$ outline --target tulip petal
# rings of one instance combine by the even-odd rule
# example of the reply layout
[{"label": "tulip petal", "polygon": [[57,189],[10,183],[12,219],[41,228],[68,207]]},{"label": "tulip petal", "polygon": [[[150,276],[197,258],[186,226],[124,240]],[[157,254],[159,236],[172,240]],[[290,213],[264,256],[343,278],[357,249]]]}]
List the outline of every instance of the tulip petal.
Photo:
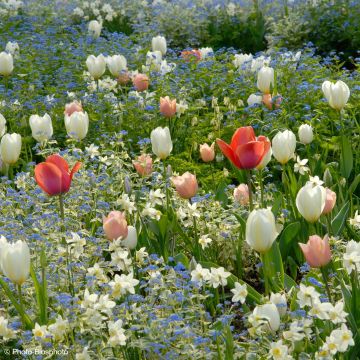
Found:
[{"label": "tulip petal", "polygon": [[242,127],[237,129],[233,135],[230,145],[233,150],[235,151],[237,147],[243,144],[245,144],[249,142],[256,141],[256,139],[254,131],[252,127],[250,126],[246,126],[248,127]]},{"label": "tulip petal", "polygon": [[57,154],[53,154],[55,155],[48,156],[46,159],[46,163],[51,163],[57,166],[62,172],[64,171],[68,173],[69,171],[69,167],[67,162],[64,158]]},{"label": "tulip petal", "polygon": [[241,168],[241,165],[238,158],[235,155],[232,148],[226,143],[222,140],[221,139],[217,139],[216,142],[222,152],[236,167]]},{"label": "tulip petal", "polygon": [[43,191],[50,195],[57,195],[62,193],[63,187],[63,174],[61,170],[55,164],[51,163],[44,162],[39,164],[35,168],[35,179],[37,183]]},{"label": "tulip petal", "polygon": [[70,181],[72,180],[73,176],[76,172],[78,172],[82,165],[82,163],[81,162],[77,162],[72,169],[70,175]]},{"label": "tulip petal", "polygon": [[241,165],[241,168],[246,169],[250,169],[254,168],[259,164],[266,153],[265,151],[265,143],[260,141],[254,141],[238,146],[235,152],[235,156],[238,158]]}]

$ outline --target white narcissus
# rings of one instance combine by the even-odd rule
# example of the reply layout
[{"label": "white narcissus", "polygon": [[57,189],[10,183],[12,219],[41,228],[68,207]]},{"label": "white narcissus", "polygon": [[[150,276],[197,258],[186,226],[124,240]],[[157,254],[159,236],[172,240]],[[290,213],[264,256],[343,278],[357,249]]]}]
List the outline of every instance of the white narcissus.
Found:
[{"label": "white narcissus", "polygon": [[163,127],[158,127],[152,131],[151,134],[152,152],[158,157],[163,160],[167,158],[170,154],[173,146],[169,129],[168,127],[162,128]]},{"label": "white narcissus", "polygon": [[273,243],[277,237],[278,233],[276,228],[275,219],[274,215],[270,209],[261,209],[257,210],[254,210],[250,213],[246,223],[246,241],[251,248],[260,253],[265,253],[271,248]]},{"label": "white narcissus", "polygon": [[32,135],[35,140],[39,142],[43,142],[48,140],[53,136],[53,131],[52,122],[50,117],[47,113],[42,117],[38,115],[31,115],[29,121],[30,126],[32,131]]},{"label": "white narcissus", "polygon": [[340,110],[344,108],[350,96],[350,92],[349,88],[346,83],[340,80],[335,83],[335,84],[329,81],[325,81],[322,85],[322,90],[326,99],[328,100],[330,106],[336,110]]}]

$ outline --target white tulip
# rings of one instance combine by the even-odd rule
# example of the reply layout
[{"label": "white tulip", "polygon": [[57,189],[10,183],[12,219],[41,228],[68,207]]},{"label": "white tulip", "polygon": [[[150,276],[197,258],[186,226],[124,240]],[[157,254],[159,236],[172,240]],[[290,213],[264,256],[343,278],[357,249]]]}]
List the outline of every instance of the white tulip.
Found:
[{"label": "white tulip", "polygon": [[163,160],[167,158],[170,154],[173,146],[169,129],[168,127],[162,128],[163,127],[158,127],[151,132],[151,137],[152,149],[153,153]]},{"label": "white tulip", "polygon": [[102,29],[102,23],[96,20],[91,20],[88,25],[88,31],[90,35],[96,39],[97,38],[100,36]]},{"label": "white tulip", "polygon": [[299,139],[302,144],[310,144],[313,140],[313,130],[311,126],[307,124],[302,124],[299,128],[298,133]]},{"label": "white tulip", "polygon": [[287,302],[285,294],[277,293],[271,293],[270,300],[270,302],[276,305],[278,311],[280,316],[284,316],[286,314],[287,308]]},{"label": "white tulip", "polygon": [[251,248],[258,252],[263,253],[267,252],[271,248],[273,243],[278,235],[275,222],[275,217],[270,209],[260,209],[258,210],[253,210],[249,215],[246,224],[246,241]]},{"label": "white tulip", "polygon": [[326,200],[326,189],[322,186],[309,181],[305,186],[300,189],[297,195],[296,200],[296,204],[297,208],[300,213],[308,222],[313,223],[317,221],[320,217],[325,206]]},{"label": "white tulip", "polygon": [[4,275],[10,279],[14,283],[18,285],[22,285],[26,280],[29,275],[30,269],[30,251],[28,245],[24,242],[19,239],[16,243],[12,244],[8,243],[3,249],[1,260],[1,265]]},{"label": "white tulip", "polygon": [[81,140],[86,137],[88,130],[89,125],[89,121],[88,114],[85,112],[76,112],[78,111],[74,112],[69,116],[66,114],[64,120],[67,133],[71,138],[75,138],[76,139]]},{"label": "white tulip", "polygon": [[0,137],[1,137],[5,134],[6,130],[6,121],[5,117],[1,114],[0,115]]},{"label": "white tulip", "polygon": [[[280,316],[276,306],[272,303],[261,305],[256,306],[252,314],[249,319],[253,326],[263,326],[263,330],[277,331],[280,327]],[[265,320],[265,324],[263,324],[264,322]]]},{"label": "white tulip", "polygon": [[114,55],[113,56],[109,56],[106,60],[108,68],[110,72],[113,76],[119,76],[122,71],[126,71],[127,69],[127,62],[126,58],[122,55]]},{"label": "white tulip", "polygon": [[11,133],[13,134],[5,134],[2,138],[0,144],[0,155],[3,162],[7,164],[12,164],[16,163],[20,155],[21,150],[21,146],[22,140],[20,135],[16,133]]},{"label": "white tulip", "polygon": [[0,236],[0,273],[2,273],[1,260],[2,255],[8,243],[6,238],[4,236]]},{"label": "white tulip", "polygon": [[272,141],[272,147],[273,155],[276,159],[278,161],[282,164],[286,164],[290,159],[294,157],[294,153],[296,148],[296,136],[292,131],[286,130],[282,132],[278,132],[275,136]]},{"label": "white tulip", "polygon": [[272,156],[272,148],[270,147],[268,151],[265,155],[261,161],[256,167],[256,169],[261,170],[265,168],[270,161]]},{"label": "white tulip", "polygon": [[331,107],[337,110],[339,110],[343,109],[348,101],[350,95],[350,91],[348,85],[342,81],[340,80],[335,83],[335,84],[329,81],[325,81],[322,85],[322,90]]},{"label": "white tulip", "polygon": [[47,141],[51,138],[53,134],[53,130],[52,123],[50,116],[46,114],[42,117],[38,115],[31,115],[29,121],[32,132],[32,135],[35,140],[42,143],[42,142]]},{"label": "white tulip", "polygon": [[0,55],[0,75],[7,76],[9,76],[13,71],[14,66],[13,65],[13,56],[9,53],[5,52],[1,52]]},{"label": "white tulip", "polygon": [[238,68],[242,67],[243,64],[248,63],[251,61],[252,61],[253,57],[252,54],[235,54],[235,59],[234,57],[233,63],[236,68]]},{"label": "white tulip", "polygon": [[137,231],[135,227],[133,226],[128,226],[128,233],[127,237],[123,240],[121,241],[121,245],[131,250],[136,248],[137,242]]},{"label": "white tulip", "polygon": [[262,102],[262,96],[254,94],[252,94],[248,97],[247,102],[248,106],[251,106],[257,104],[261,104]]},{"label": "white tulip", "polygon": [[96,57],[93,55],[88,56],[87,60],[86,61],[86,65],[91,76],[96,80],[100,78],[104,73],[106,69],[106,62],[105,57],[101,54]]},{"label": "white tulip", "polygon": [[266,66],[264,66],[259,70],[257,80],[257,86],[259,90],[266,94],[269,94],[271,90],[274,86],[274,69],[270,67]]},{"label": "white tulip", "polygon": [[159,36],[157,36],[152,38],[152,51],[160,51],[162,55],[165,55],[167,51],[167,45],[165,37]]},{"label": "white tulip", "polygon": [[20,50],[19,46],[17,42],[8,42],[6,45],[5,50],[8,54],[9,53],[14,56],[18,54],[20,51]]}]

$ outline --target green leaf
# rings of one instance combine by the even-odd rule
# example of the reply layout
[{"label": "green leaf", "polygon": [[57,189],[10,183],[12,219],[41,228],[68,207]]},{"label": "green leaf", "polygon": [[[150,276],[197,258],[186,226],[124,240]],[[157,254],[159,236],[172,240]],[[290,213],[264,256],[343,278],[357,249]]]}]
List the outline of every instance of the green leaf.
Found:
[{"label": "green leaf", "polygon": [[287,292],[289,292],[292,288],[296,288],[297,286],[297,284],[294,279],[285,273],[284,276],[284,286]]},{"label": "green leaf", "polygon": [[176,255],[175,254],[174,259],[175,263],[179,263],[179,262],[183,264],[187,269],[189,269],[189,265],[190,263],[188,259],[185,254],[181,253],[180,253]]},{"label": "green leaf", "polygon": [[271,249],[262,256],[263,264],[264,275],[270,280],[271,284],[272,290],[276,292],[281,291],[284,287],[284,273],[282,257],[280,251],[279,247],[277,242],[275,240]]},{"label": "green leaf", "polygon": [[47,302],[44,295],[44,291],[41,284],[39,282],[32,264],[31,263],[30,270],[30,274],[34,284],[36,295],[39,312],[39,319],[40,325],[46,324],[47,313],[46,304]]},{"label": "green leaf", "polygon": [[300,222],[294,222],[289,224],[288,224],[282,232],[280,236],[279,242],[279,246],[282,258],[285,259],[289,256],[289,251],[293,245],[295,239],[301,228],[301,226]]},{"label": "green leaf", "polygon": [[228,203],[228,197],[226,193],[227,184],[225,182],[221,182],[218,187],[216,191],[215,198],[218,201],[223,205],[221,206],[226,206]]},{"label": "green leaf", "polygon": [[347,179],[348,179],[351,173],[353,166],[353,155],[351,145],[349,139],[349,138],[344,135],[342,136],[341,137],[341,154],[340,169],[342,176],[343,176]]},{"label": "green leaf", "polygon": [[275,199],[273,203],[272,209],[271,209],[275,217],[276,217],[278,212],[280,209],[282,203],[283,195],[284,194],[279,194]]},{"label": "green leaf", "polygon": [[342,208],[340,210],[336,216],[332,221],[331,226],[335,236],[339,235],[343,228],[346,222],[346,221],[350,207],[350,203],[348,202],[346,202]]},{"label": "green leaf", "polygon": [[350,195],[351,194],[354,193],[360,181],[360,174],[358,174],[353,181],[349,187],[348,191]]},{"label": "green leaf", "polygon": [[233,336],[229,325],[228,324],[225,328],[224,334],[225,340],[225,360],[233,360],[234,350],[234,345]]}]

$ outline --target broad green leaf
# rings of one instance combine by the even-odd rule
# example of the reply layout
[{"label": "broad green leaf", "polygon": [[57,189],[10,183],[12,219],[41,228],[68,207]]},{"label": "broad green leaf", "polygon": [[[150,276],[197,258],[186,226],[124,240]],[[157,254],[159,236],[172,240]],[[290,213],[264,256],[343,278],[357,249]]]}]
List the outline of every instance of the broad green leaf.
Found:
[{"label": "broad green leaf", "polygon": [[279,246],[283,260],[287,258],[289,254],[289,251],[294,243],[294,240],[296,237],[301,228],[301,226],[300,222],[295,222],[288,224],[282,232],[280,236],[279,242]]},{"label": "broad green leaf", "polygon": [[343,176],[347,179],[348,179],[351,173],[353,166],[353,155],[351,145],[349,139],[349,138],[344,135],[340,138],[341,144],[341,154],[340,169],[342,176]]},{"label": "broad green leaf", "polygon": [[332,221],[331,226],[335,236],[339,235],[341,232],[346,222],[350,206],[349,202],[346,202]]}]

